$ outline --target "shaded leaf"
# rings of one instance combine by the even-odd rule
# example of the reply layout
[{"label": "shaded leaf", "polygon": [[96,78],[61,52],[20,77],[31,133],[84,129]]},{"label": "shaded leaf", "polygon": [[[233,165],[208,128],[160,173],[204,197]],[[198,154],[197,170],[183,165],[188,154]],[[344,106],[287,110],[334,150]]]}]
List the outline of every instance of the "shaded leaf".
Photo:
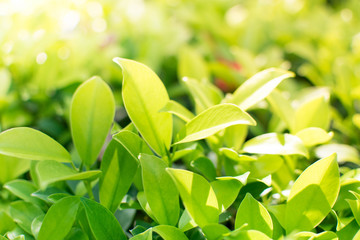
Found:
[{"label": "shaded leaf", "polygon": [[139,158],[141,163],[142,169],[143,183],[145,195],[151,210],[156,219],[157,223],[168,225],[175,225],[178,221],[180,211],[179,198],[179,193],[176,188],[176,187],[168,173],[165,170],[167,166],[164,161],[154,156],[149,155],[145,154],[141,154]]},{"label": "shaded leaf", "polygon": [[44,218],[38,236],[38,240],[49,240],[47,239],[61,240],[65,238],[65,237],[70,231],[75,221],[80,202],[78,197],[65,197],[60,200],[51,206]]},{"label": "shaded leaf", "polygon": [[171,100],[169,100],[167,104],[159,111],[162,112],[168,112],[173,114],[180,118],[186,122],[190,121],[191,119],[195,117],[194,114],[187,109],[179,103],[175,101]]},{"label": "shaded leaf", "polygon": [[0,167],[1,165],[0,172],[0,184],[3,184],[16,178],[30,169],[30,163],[31,162],[26,159],[22,159],[8,156],[4,155],[0,155]]},{"label": "shaded leaf", "polygon": [[155,227],[153,227],[153,231],[160,235],[164,240],[188,240],[188,239],[184,233],[176,227],[164,225],[159,225]]},{"label": "shaded leaf", "polygon": [[21,201],[17,201],[11,203],[9,211],[11,216],[16,223],[23,229],[28,233],[32,234],[31,229],[31,224],[33,220],[34,219],[40,215],[44,214],[42,210],[36,205],[28,202]]},{"label": "shaded leaf", "polygon": [[45,188],[48,184],[59,181],[72,180],[76,180],[93,179],[97,177],[102,173],[98,170],[87,171],[83,172],[79,172],[61,163],[50,160],[47,161],[42,161],[37,164],[36,169],[39,179],[41,188]]}]

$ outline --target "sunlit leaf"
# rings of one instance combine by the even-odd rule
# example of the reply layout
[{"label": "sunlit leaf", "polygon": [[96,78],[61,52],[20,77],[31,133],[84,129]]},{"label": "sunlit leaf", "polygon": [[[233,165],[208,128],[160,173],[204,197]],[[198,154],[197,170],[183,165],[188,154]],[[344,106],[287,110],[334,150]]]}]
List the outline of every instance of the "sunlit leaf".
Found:
[{"label": "sunlit leaf", "polygon": [[201,176],[192,172],[186,170],[167,168],[167,170],[175,182],[176,186],[180,193],[181,198],[184,204],[186,209],[195,222],[201,227],[211,223],[218,223],[219,217],[219,212],[217,199],[215,193],[210,184]]},{"label": "sunlit leaf", "polygon": [[189,142],[198,140],[203,139],[210,136],[227,127],[240,124],[251,125],[255,125],[256,123],[254,119],[250,115],[243,111],[238,107],[232,104],[225,103],[214,106],[204,111],[187,123],[184,128],[182,132],[180,132],[180,140],[175,144]]},{"label": "sunlit leaf", "polygon": [[145,140],[155,152],[161,155],[166,155],[166,149],[169,149],[172,136],[172,115],[169,113],[159,111],[169,102],[169,97],[165,87],[156,74],[146,66],[140,63],[130,60],[115,57],[114,62],[118,64],[123,70],[123,78],[122,95],[127,113],[134,124]]},{"label": "sunlit leaf", "polygon": [[320,128],[314,127],[309,127],[311,128],[306,128],[296,133],[296,136],[300,138],[303,141],[304,145],[308,147],[317,145],[318,144],[322,144],[327,142],[330,141],[334,134],[331,132],[328,133],[324,130]]},{"label": "sunlit leaf", "polygon": [[16,178],[30,169],[30,163],[31,162],[26,159],[22,159],[9,156],[3,155],[0,154],[0,167],[1,165],[0,172],[0,184],[3,184]]},{"label": "sunlit leaf", "polygon": [[196,79],[200,81],[207,80],[209,80],[209,71],[207,68],[206,63],[201,56],[195,49],[188,46],[186,46],[181,48],[179,52],[178,67],[178,75],[180,79],[184,77],[188,77]]},{"label": "sunlit leaf", "polygon": [[73,96],[70,111],[70,118],[71,132],[74,144],[83,162],[89,167],[94,163],[97,158],[109,132],[114,118],[115,110],[115,101],[111,90],[107,84],[98,77],[93,77],[79,86]]},{"label": "sunlit leaf", "polygon": [[336,159],[336,154],[333,154],[328,157],[322,159],[316,162],[306,169],[297,179],[291,189],[287,204],[286,213],[286,230],[288,234],[295,230],[302,231],[309,231],[318,225],[328,214],[335,203],[340,189],[340,181],[339,168]]},{"label": "sunlit leaf", "polygon": [[32,160],[53,160],[61,162],[70,162],[70,154],[66,150],[66,149],[53,139],[41,132],[31,128],[23,127],[19,127],[17,128],[13,128],[5,131],[0,134],[0,154],[20,158]]},{"label": "sunlit leaf", "polygon": [[229,102],[233,103],[238,106],[245,111],[249,108],[262,100],[271,93],[272,90],[285,79],[295,76],[293,73],[282,69],[271,68],[258,73],[243,83],[233,94]]},{"label": "sunlit leaf", "polygon": [[331,143],[329,144],[321,145],[316,148],[315,151],[316,156],[320,158],[324,158],[330,154],[335,153],[337,154],[337,161],[340,163],[348,162],[352,162],[358,164],[360,164],[359,155],[359,153],[357,149],[351,146],[346,144]]},{"label": "sunlit leaf", "polygon": [[255,137],[249,140],[244,144],[243,149],[244,152],[262,154],[267,154],[290,155],[295,155],[293,154],[301,155],[308,158],[308,152],[302,141],[296,136],[289,134],[267,133]]},{"label": "sunlit leaf", "polygon": [[9,210],[10,215],[17,224],[23,229],[27,232],[31,234],[31,224],[33,220],[34,219],[39,216],[44,214],[42,210],[36,205],[28,202],[21,201],[17,201],[11,203]]}]

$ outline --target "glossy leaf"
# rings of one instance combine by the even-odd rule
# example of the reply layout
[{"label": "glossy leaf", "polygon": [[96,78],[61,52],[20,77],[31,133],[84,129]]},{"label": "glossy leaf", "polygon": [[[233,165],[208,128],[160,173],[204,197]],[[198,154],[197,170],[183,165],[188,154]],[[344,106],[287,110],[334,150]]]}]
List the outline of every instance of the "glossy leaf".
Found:
[{"label": "glossy leaf", "polygon": [[89,167],[95,162],[110,130],[114,118],[115,110],[115,101],[111,90],[107,84],[98,77],[93,77],[79,86],[73,96],[70,111],[70,118],[71,132],[74,144],[83,162]]},{"label": "glossy leaf", "polygon": [[188,122],[193,118],[195,117],[194,114],[187,109],[179,103],[175,101],[171,100],[169,100],[169,102],[159,111],[162,112],[167,112],[171,113],[180,118],[186,122]]},{"label": "glossy leaf", "polygon": [[237,151],[240,149],[246,138],[248,131],[248,125],[234,125],[225,129],[224,136],[224,142],[226,147],[232,148]]},{"label": "glossy leaf", "polygon": [[59,181],[72,180],[76,180],[93,179],[100,175],[102,171],[96,170],[89,171],[83,172],[79,172],[61,163],[51,160],[46,161],[42,161],[37,164],[36,169],[39,179],[41,188],[45,188],[48,184]]},{"label": "glossy leaf", "polygon": [[301,155],[308,158],[308,152],[301,140],[297,137],[293,135],[287,134],[270,133],[266,133],[253,138],[249,140],[244,144],[243,149],[244,152],[260,154],[266,154],[289,155]]},{"label": "glossy leaf", "polygon": [[120,225],[113,214],[107,209],[101,205],[94,201],[84,198],[80,198],[81,203],[84,208],[86,214],[87,220],[93,234],[97,240],[107,239],[108,240],[126,240],[127,238]]},{"label": "glossy leaf", "polygon": [[238,106],[245,111],[268,96],[274,88],[276,88],[284,79],[289,78],[295,75],[291,72],[280,69],[271,68],[258,73],[243,83],[233,94],[229,102],[233,103]]},{"label": "glossy leaf", "polygon": [[256,123],[254,119],[250,115],[243,111],[238,107],[232,104],[226,103],[214,106],[204,111],[190,121],[186,124],[184,129],[179,133],[180,139],[176,144],[194,141],[206,138],[210,136],[227,127],[240,124],[251,125],[255,125]]},{"label": "glossy leaf", "polygon": [[314,127],[309,127],[311,128],[306,128],[296,133],[296,136],[300,138],[303,142],[305,146],[309,147],[314,146],[318,144],[322,144],[327,142],[331,140],[334,134],[331,132],[328,133],[324,130],[320,128]]},{"label": "glossy leaf", "polygon": [[219,218],[219,214],[218,203],[215,193],[210,184],[201,176],[192,172],[185,170],[168,168],[167,170],[175,182],[176,186],[180,193],[181,198],[184,204],[186,209],[195,222],[201,227],[211,223],[218,223]]},{"label": "glossy leaf", "polygon": [[43,222],[39,231],[38,240],[45,240],[49,239],[60,240],[64,239],[65,237],[70,231],[75,221],[80,202],[78,197],[65,197],[60,200],[51,206],[44,218]]},{"label": "glossy leaf", "polygon": [[270,215],[264,206],[255,199],[253,198],[251,194],[247,193],[245,197],[241,203],[237,211],[235,222],[235,229],[242,227],[245,223],[248,225],[242,228],[244,230],[257,230],[265,234],[269,237],[272,237],[273,231],[273,223]]},{"label": "glossy leaf", "polygon": [[21,159],[0,154],[0,167],[1,165],[0,172],[0,184],[3,184],[16,178],[30,169],[30,163],[31,162],[26,159]]},{"label": "glossy leaf", "polygon": [[340,187],[339,168],[336,159],[336,154],[333,154],[328,157],[322,159],[316,162],[306,169],[297,179],[291,189],[286,208],[286,230],[288,234],[295,230],[302,231],[309,231],[318,225],[327,215],[331,210],[336,200],[339,193]]},{"label": "glossy leaf", "polygon": [[142,192],[138,192],[137,197],[138,200],[140,205],[141,205],[142,210],[144,210],[149,217],[153,219],[157,219],[156,218],[153,213],[146,198],[145,193],[141,191]]},{"label": "glossy leaf", "polygon": [[166,149],[169,149],[172,136],[172,117],[170,113],[160,112],[161,109],[168,103],[169,99],[165,86],[154,72],[146,66],[140,63],[130,60],[115,57],[114,62],[121,66],[123,70],[123,77],[122,96],[126,110],[131,120],[145,140],[156,153],[160,155],[166,155]]},{"label": "glossy leaf", "polygon": [[359,194],[355,192],[351,192],[356,198],[356,200],[348,199],[347,200],[347,201],[350,206],[351,210],[353,213],[354,217],[358,224],[359,226],[360,224],[360,194]]},{"label": "glossy leaf", "polygon": [[164,240],[188,240],[188,239],[184,233],[176,227],[164,225],[159,225],[155,227],[152,230],[161,236]]},{"label": "glossy leaf", "polygon": [[5,131],[0,134],[0,154],[18,158],[33,160],[53,160],[61,162],[71,162],[70,154],[66,150],[66,149],[53,139],[41,132],[34,129],[29,128],[25,127],[19,127],[17,128],[13,128]]},{"label": "glossy leaf", "polygon": [[38,216],[44,214],[42,210],[36,205],[28,202],[21,201],[17,201],[12,203],[11,203],[9,211],[10,215],[17,224],[23,229],[27,232],[31,234],[31,224],[33,220],[34,219]]},{"label": "glossy leaf", "polygon": [[176,187],[168,173],[165,170],[167,166],[164,161],[154,156],[149,155],[145,154],[141,154],[139,158],[141,163],[142,171],[143,183],[145,195],[151,210],[156,219],[159,224],[170,225],[174,226],[177,222],[179,217],[180,212],[179,197],[179,193],[176,188]]},{"label": "glossy leaf", "polygon": [[113,139],[108,146],[103,157],[101,167],[102,175],[100,181],[100,186],[99,195],[101,204],[108,208],[111,212],[115,212],[121,201],[129,189],[138,170],[139,163],[137,157],[141,153],[145,153],[152,154],[151,150],[139,136],[129,131],[122,131],[112,137]]}]

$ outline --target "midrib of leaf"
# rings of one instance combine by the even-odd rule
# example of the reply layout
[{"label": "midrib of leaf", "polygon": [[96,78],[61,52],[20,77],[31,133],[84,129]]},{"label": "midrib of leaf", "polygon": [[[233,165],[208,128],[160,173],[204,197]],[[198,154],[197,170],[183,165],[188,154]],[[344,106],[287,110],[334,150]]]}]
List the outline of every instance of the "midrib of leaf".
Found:
[{"label": "midrib of leaf", "polygon": [[[162,144],[158,138],[158,134],[156,130],[153,125],[154,125],[153,122],[152,118],[148,111],[146,107],[142,109],[145,112],[146,118],[150,123],[150,128],[155,137],[154,137],[157,143],[160,148],[160,154],[163,155],[164,151],[163,152]],[[136,90],[135,93],[139,100],[142,106],[147,106],[144,104],[144,100],[142,97],[139,93],[140,92],[136,84],[131,84],[135,89]],[[128,113],[129,117],[137,129],[140,129],[136,126],[138,125],[133,121],[131,116]],[[126,102],[124,98],[124,103],[126,108],[128,107]],[[127,71],[126,71],[129,76],[129,78],[132,77],[130,73]],[[125,76],[123,81],[125,82]],[[131,83],[131,81],[128,81],[128,83]],[[144,139],[146,140],[145,137]]]}]

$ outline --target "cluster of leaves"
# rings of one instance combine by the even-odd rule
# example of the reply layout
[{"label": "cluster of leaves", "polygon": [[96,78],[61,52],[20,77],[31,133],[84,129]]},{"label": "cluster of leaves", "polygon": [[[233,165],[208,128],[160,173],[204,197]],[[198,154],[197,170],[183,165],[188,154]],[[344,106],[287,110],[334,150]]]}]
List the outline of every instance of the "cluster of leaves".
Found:
[{"label": "cluster of leaves", "polygon": [[[170,99],[166,89],[159,77],[148,67],[138,62],[116,57],[115,62],[123,68],[122,99],[131,123],[122,129],[114,122],[115,104],[113,93],[106,83],[98,77],[93,77],[78,87],[72,98],[70,110],[71,135],[76,150],[71,154],[55,140],[35,129],[23,127],[9,129],[0,134],[1,188],[2,208],[0,215],[0,234],[6,239],[148,239],[306,239],[350,239],[359,236],[359,206],[360,202],[358,174],[357,169],[339,168],[339,163],[350,160],[337,157],[333,146],[324,144],[331,140],[333,133],[328,131],[330,120],[329,93],[321,87],[302,90],[294,99],[289,99],[275,88],[286,79],[294,77],[293,73],[282,69],[272,68],[259,72],[242,84],[235,92],[224,97],[222,92],[207,79],[184,78],[183,82],[194,102],[195,114],[179,103]],[[270,132],[250,138],[247,130],[258,123],[247,111],[257,113],[254,109],[266,103],[272,107],[274,114],[274,126],[279,129],[288,129],[288,133]],[[28,171],[30,175],[30,180],[21,179],[11,180]],[[105,142],[106,149],[101,151]]]}]

